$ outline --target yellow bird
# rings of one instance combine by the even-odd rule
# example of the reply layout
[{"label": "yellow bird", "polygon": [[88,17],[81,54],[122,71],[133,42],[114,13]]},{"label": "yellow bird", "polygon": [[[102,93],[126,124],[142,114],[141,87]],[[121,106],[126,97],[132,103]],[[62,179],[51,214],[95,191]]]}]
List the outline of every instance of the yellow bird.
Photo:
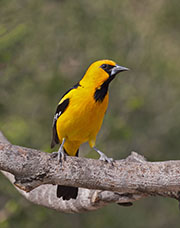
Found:
[{"label": "yellow bird", "polygon": [[[58,158],[61,163],[64,159],[66,155],[73,156],[78,156],[79,148],[82,143],[88,142],[91,148],[98,152],[100,156],[100,160],[108,162],[112,162],[113,158],[109,158],[95,147],[96,137],[101,127],[106,110],[107,110],[109,97],[108,90],[109,84],[115,77],[119,72],[126,71],[129,69],[118,65],[113,61],[109,60],[100,60],[91,64],[82,79],[73,87],[66,92],[61,99],[57,107],[56,112],[54,116],[53,123],[53,134],[52,138],[51,147],[52,149],[56,144],[60,143],[61,145],[58,152]],[[74,187],[58,185],[57,190],[57,198],[63,197],[63,200],[76,199],[78,192],[78,188]]]}]

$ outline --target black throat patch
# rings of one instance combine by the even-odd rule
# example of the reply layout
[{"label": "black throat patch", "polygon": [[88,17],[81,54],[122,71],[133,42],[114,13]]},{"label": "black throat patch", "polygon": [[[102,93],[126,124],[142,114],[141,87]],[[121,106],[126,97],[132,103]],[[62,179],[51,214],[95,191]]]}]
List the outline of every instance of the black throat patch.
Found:
[{"label": "black throat patch", "polygon": [[101,87],[96,89],[94,94],[94,98],[96,102],[103,102],[104,99],[107,94],[108,90],[109,84],[114,78],[116,76],[109,76],[109,78],[100,86]]},{"label": "black throat patch", "polygon": [[101,88],[96,89],[94,94],[94,98],[96,102],[102,102],[107,94],[108,90],[108,88],[109,84],[106,83],[105,85],[104,83],[99,87]]}]

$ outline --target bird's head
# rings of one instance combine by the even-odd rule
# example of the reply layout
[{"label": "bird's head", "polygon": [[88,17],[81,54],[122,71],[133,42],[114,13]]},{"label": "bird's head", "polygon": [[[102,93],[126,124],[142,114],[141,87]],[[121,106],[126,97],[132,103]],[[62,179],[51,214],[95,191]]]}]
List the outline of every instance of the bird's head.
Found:
[{"label": "bird's head", "polygon": [[88,69],[81,81],[84,84],[92,86],[100,87],[103,83],[107,82],[109,84],[115,77],[120,72],[129,70],[128,68],[117,65],[114,61],[110,60],[100,60],[91,64]]}]

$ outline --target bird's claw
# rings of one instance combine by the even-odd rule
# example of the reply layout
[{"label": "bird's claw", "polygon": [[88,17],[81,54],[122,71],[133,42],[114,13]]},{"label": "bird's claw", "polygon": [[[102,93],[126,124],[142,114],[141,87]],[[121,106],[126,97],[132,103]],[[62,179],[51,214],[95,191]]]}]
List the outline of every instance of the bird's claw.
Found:
[{"label": "bird's claw", "polygon": [[52,158],[56,158],[56,156],[59,163],[60,163],[60,167],[62,167],[63,162],[66,161],[66,153],[65,155],[64,151],[59,151],[57,152],[52,152],[51,155]]},{"label": "bird's claw", "polygon": [[101,154],[99,160],[109,163],[113,164],[114,160],[113,158],[108,158],[105,154]]},{"label": "bird's claw", "polygon": [[113,165],[114,159],[113,158],[109,158],[102,152],[95,147],[92,148],[100,155],[100,156],[99,160],[109,163]]},{"label": "bird's claw", "polygon": [[63,150],[59,151],[58,152],[58,160],[60,164],[61,167],[62,165],[65,160],[66,162],[66,155]]}]

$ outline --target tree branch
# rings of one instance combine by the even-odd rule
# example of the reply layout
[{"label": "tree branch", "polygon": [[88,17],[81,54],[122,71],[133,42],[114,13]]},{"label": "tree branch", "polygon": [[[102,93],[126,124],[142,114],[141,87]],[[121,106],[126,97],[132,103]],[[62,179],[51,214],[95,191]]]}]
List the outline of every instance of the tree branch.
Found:
[{"label": "tree branch", "polygon": [[[41,205],[61,211],[69,213],[95,210],[110,203],[117,203],[127,205],[134,201],[150,196],[160,195],[166,197],[170,197],[179,200],[180,196],[180,161],[152,162],[146,161],[143,156],[133,152],[126,159],[115,161],[114,165],[108,164],[99,160],[71,157],[68,156],[61,169],[55,153],[51,154],[32,149],[13,145],[9,143],[1,133],[0,136],[0,169],[7,178],[13,183],[15,183],[17,189],[22,195],[33,203]],[[56,197],[56,184],[80,187],[77,200],[64,201]]]}]

